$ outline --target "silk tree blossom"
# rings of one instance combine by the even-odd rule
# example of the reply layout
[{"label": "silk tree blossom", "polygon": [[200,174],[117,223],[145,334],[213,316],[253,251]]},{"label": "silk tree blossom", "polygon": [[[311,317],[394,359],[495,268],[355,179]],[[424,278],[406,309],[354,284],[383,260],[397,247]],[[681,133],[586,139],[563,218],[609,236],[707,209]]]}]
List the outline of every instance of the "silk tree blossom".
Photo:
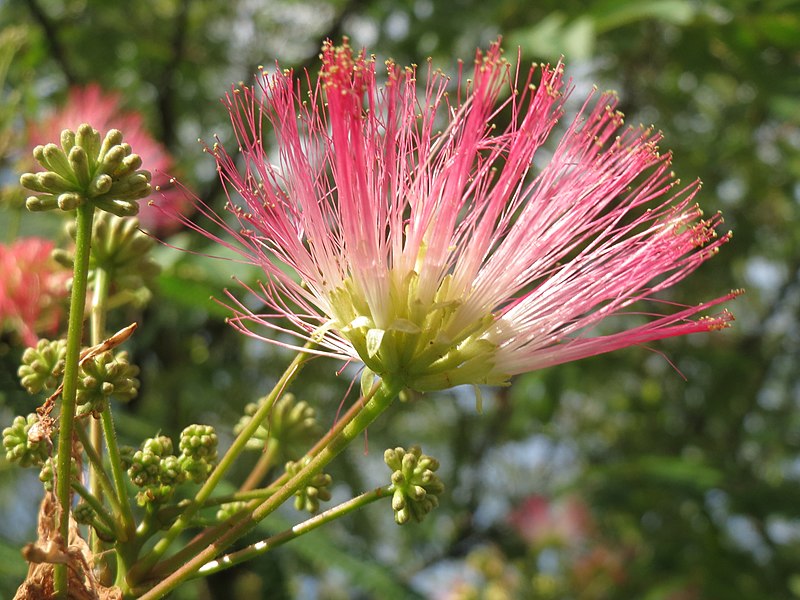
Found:
[{"label": "silk tree blossom", "polygon": [[[695,306],[677,307],[664,301],[668,314],[639,314],[646,322],[620,331],[598,335],[598,325],[655,295],[690,274],[730,238],[714,234],[721,216],[704,219],[694,200],[699,182],[681,187],[670,170],[671,155],[658,152],[659,133],[645,127],[623,129],[614,94],[594,92],[562,134],[548,163],[533,166],[562,116],[569,88],[561,64],[525,71],[505,60],[498,43],[476,54],[472,78],[459,77],[455,99],[447,92],[451,80],[429,66],[419,86],[417,68],[387,63],[386,83],[378,85],[375,61],[345,45],[324,44],[319,79],[304,86],[290,71],[260,72],[256,87],[237,88],[225,97],[244,165],[217,143],[212,149],[239,229],[202,206],[208,216],[227,229],[233,241],[205,233],[265,269],[266,281],[255,291],[269,310],[258,315],[236,300],[232,325],[256,337],[263,328],[296,335],[299,341],[316,340],[322,353],[363,362],[371,372],[418,391],[435,390],[461,384],[504,384],[513,375],[667,337],[724,328],[733,317],[728,313],[691,318],[735,296],[736,292]],[[268,134],[275,135],[274,151],[266,150]]]},{"label": "silk tree blossom", "polygon": [[118,129],[123,132],[125,140],[142,159],[142,167],[152,173],[152,186],[160,191],[159,204],[170,210],[160,210],[143,201],[139,203],[138,217],[142,228],[159,235],[164,235],[175,231],[180,225],[178,214],[186,212],[189,206],[183,193],[174,186],[168,173],[173,169],[173,162],[169,152],[147,131],[141,113],[121,110],[121,94],[103,91],[97,83],[83,87],[76,87],[70,90],[66,104],[48,118],[32,126],[29,132],[31,146],[48,143],[64,129],[75,131],[82,123],[89,123],[103,135],[111,129]]},{"label": "silk tree blossom", "polygon": [[63,312],[60,301],[67,297],[67,281],[71,274],[61,269],[51,258],[51,253],[55,245],[48,240],[32,237],[19,239],[10,245],[0,244],[0,332],[7,330],[15,332],[27,346],[35,346],[40,332],[52,334],[57,331]]}]

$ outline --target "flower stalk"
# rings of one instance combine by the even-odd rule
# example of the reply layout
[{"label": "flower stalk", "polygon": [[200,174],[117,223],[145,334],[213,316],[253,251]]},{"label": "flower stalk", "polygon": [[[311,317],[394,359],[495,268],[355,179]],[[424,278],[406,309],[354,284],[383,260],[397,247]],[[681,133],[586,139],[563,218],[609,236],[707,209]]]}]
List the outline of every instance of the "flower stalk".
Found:
[{"label": "flower stalk", "polygon": [[202,566],[196,573],[197,577],[207,576],[229,568],[263,554],[321,526],[381,499],[389,497],[391,493],[391,486],[383,486],[361,494],[337,506],[333,507],[282,532],[255,543],[241,550],[225,555]]},{"label": "flower stalk", "polygon": [[[237,457],[244,451],[248,441],[268,415],[275,402],[287,387],[300,373],[304,365],[310,358],[309,354],[300,351],[296,356],[246,427],[242,430],[195,496],[172,526],[157,543],[151,552],[140,560],[132,569],[129,575],[132,581],[136,581],[150,570],[165,553],[180,533],[191,525],[192,520],[197,511],[202,508]],[[309,349],[314,345],[310,341],[305,348]]]},{"label": "flower stalk", "polygon": [[216,539],[208,541],[203,549],[171,574],[140,596],[141,600],[155,600],[163,597],[183,582],[193,577],[200,568],[214,559],[216,555],[251,530],[262,520],[295,494],[298,489],[319,472],[336,456],[340,453],[380,415],[385,411],[403,388],[383,379],[373,387],[369,397],[362,398],[358,403],[359,410],[352,414],[352,419],[339,421],[330,432],[330,441],[315,454],[307,464],[269,497],[251,511],[244,511],[238,514],[225,525]]},{"label": "flower stalk", "polygon": [[[58,459],[56,470],[56,494],[61,510],[59,514],[59,532],[63,540],[69,539],[69,514],[71,494],[70,476],[72,453],[72,447],[80,353],[83,333],[83,320],[88,280],[88,270],[94,212],[94,204],[86,203],[76,208],[76,224],[75,255],[71,298],[69,311],[67,340],[61,408],[59,420]],[[67,598],[67,565],[56,565],[54,575],[54,587],[58,598]]]}]

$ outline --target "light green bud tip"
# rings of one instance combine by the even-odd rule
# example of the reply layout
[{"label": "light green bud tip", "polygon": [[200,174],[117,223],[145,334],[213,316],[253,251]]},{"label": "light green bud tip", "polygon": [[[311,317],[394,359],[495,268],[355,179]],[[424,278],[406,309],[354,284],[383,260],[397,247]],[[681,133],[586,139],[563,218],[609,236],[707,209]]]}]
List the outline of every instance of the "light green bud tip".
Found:
[{"label": "light green bud tip", "polygon": [[81,374],[78,381],[77,403],[80,407],[79,414],[96,413],[104,409],[105,404],[112,395],[119,401],[127,402],[137,396],[140,382],[137,377],[139,373],[139,368],[129,363],[127,352],[123,351],[116,353],[110,351],[99,354],[81,366]]},{"label": "light green bud tip", "polygon": [[[320,428],[316,419],[316,412],[306,401],[298,400],[292,393],[287,393],[277,400],[270,411],[269,416],[257,429],[247,443],[246,448],[250,450],[263,451],[267,443],[276,444],[282,461],[299,459],[319,436]],[[249,424],[253,416],[266,401],[266,396],[255,403],[250,403],[245,408],[245,414],[234,428],[234,432],[238,434]]]},{"label": "light green bud tip", "polygon": [[[318,473],[305,483],[295,494],[295,508],[299,511],[306,511],[312,514],[318,513],[320,506],[320,502],[329,501],[332,496],[329,488],[332,484],[332,477],[326,473]],[[305,466],[309,463],[310,459],[306,457],[296,462],[292,461],[286,462],[286,471],[290,476],[294,476]]]},{"label": "light green bud tip", "polygon": [[60,381],[63,372],[66,353],[66,340],[60,340],[50,341],[43,339],[37,343],[36,347],[28,347],[22,355],[22,362],[17,372],[23,387],[31,394],[35,394],[43,390],[51,390],[56,388]]},{"label": "light green bud tip", "polygon": [[438,461],[430,456],[422,454],[420,446],[413,446],[407,451],[401,447],[385,450],[384,460],[388,467],[393,470],[391,477],[392,507],[397,525],[402,525],[412,520],[420,523],[430,511],[437,507],[439,503],[438,496],[444,492],[444,485],[435,472],[439,467]]},{"label": "light green bud tip", "polygon": [[16,416],[11,426],[3,429],[3,446],[6,452],[6,459],[10,462],[17,462],[21,467],[42,466],[47,458],[49,449],[49,440],[43,436],[31,435],[31,431],[39,422],[38,414],[32,413],[26,417]]},{"label": "light green bud tip", "polygon": [[213,427],[208,425],[193,424],[187,427],[181,433],[179,445],[181,452],[179,459],[181,468],[185,474],[186,478],[196,483],[202,483],[206,480],[218,461],[217,447],[218,438]]},{"label": "light green bud tip", "polygon": [[151,191],[149,171],[141,170],[142,158],[133,152],[129,144],[122,142],[122,132],[112,129],[102,138],[99,132],[87,124],[81,124],[76,132],[66,129],[60,134],[60,146],[52,143],[34,147],[33,156],[45,171],[37,173],[26,173],[21,176],[20,183],[23,187],[38,194],[27,199],[26,204],[29,211],[40,211],[56,209],[70,211],[90,201],[98,208],[121,217],[133,216],[138,213],[138,200],[147,197]]}]

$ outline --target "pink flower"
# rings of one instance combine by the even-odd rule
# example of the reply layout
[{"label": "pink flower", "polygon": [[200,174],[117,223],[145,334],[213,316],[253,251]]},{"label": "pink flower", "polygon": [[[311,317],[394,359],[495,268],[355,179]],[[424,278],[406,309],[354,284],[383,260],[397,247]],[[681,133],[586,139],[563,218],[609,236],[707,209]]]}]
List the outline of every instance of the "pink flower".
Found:
[{"label": "pink flower", "polygon": [[58,143],[58,136],[63,129],[76,130],[79,125],[87,122],[104,135],[109,129],[117,128],[123,133],[124,139],[142,159],[142,168],[151,172],[153,189],[159,189],[161,196],[157,204],[169,209],[169,213],[150,205],[145,200],[139,202],[140,211],[138,215],[142,228],[160,235],[172,232],[180,226],[180,219],[175,215],[186,211],[189,207],[184,195],[175,187],[167,173],[173,169],[172,159],[164,147],[147,132],[142,117],[139,113],[121,111],[121,96],[117,93],[104,92],[96,83],[86,87],[72,89],[64,106],[54,114],[31,128],[30,141],[32,146],[53,142]]},{"label": "pink flower", "polygon": [[62,312],[59,301],[67,296],[66,283],[71,274],[61,269],[49,256],[55,245],[50,241],[38,238],[22,238],[10,245],[0,244],[0,330],[14,330],[26,345],[34,347],[38,339],[37,332],[52,334],[57,331]]},{"label": "pink flower", "polygon": [[[513,375],[667,337],[725,328],[733,318],[728,312],[692,319],[694,315],[735,296],[735,292],[699,305],[678,307],[655,296],[693,272],[730,236],[715,237],[720,215],[705,219],[693,200],[700,183],[681,187],[670,170],[671,155],[658,153],[659,133],[643,128],[623,129],[614,94],[592,93],[575,119],[555,134],[570,85],[564,82],[562,65],[543,66],[534,86],[534,70],[508,64],[498,44],[476,54],[473,75],[448,94],[450,79],[430,66],[421,77],[416,67],[402,68],[388,61],[386,85],[377,84],[375,61],[326,42],[319,79],[306,87],[288,71],[260,74],[257,88],[237,88],[225,98],[243,160],[241,168],[219,143],[212,150],[241,230],[226,226],[222,218],[201,207],[234,237],[233,243],[207,234],[264,268],[267,277],[257,293],[269,310],[257,315],[238,302],[232,325],[256,337],[260,326],[318,343],[320,353],[365,363],[369,371],[421,392],[461,384],[504,383]],[[642,300],[659,301],[666,313],[634,312],[636,321],[610,319]],[[541,149],[548,137],[559,136],[551,157]],[[295,347],[284,339],[267,341]]]},{"label": "pink flower", "polygon": [[571,496],[555,501],[539,495],[531,495],[509,515],[508,522],[521,537],[534,547],[555,544],[569,546],[577,546],[586,538],[593,524],[587,507],[580,499]]}]

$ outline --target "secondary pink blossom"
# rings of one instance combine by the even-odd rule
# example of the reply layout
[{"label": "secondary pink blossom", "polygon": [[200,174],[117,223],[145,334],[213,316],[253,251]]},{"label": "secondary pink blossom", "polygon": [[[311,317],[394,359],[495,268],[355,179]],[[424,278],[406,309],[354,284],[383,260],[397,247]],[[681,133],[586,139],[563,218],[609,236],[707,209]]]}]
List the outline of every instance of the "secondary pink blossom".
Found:
[{"label": "secondary pink blossom", "polygon": [[524,500],[508,517],[508,522],[523,539],[534,547],[549,545],[577,546],[587,538],[593,525],[588,508],[579,498],[572,496],[555,500],[539,495],[532,495]]},{"label": "secondary pink blossom", "polygon": [[31,128],[30,135],[31,146],[57,141],[63,129],[76,130],[82,123],[88,123],[104,135],[108,130],[116,128],[123,132],[124,140],[142,160],[142,168],[151,172],[153,189],[159,189],[160,196],[158,204],[169,210],[161,210],[148,204],[147,200],[140,201],[138,218],[143,229],[162,235],[172,232],[181,225],[176,214],[186,212],[189,206],[184,194],[176,188],[168,174],[173,168],[173,161],[166,149],[149,134],[140,113],[121,110],[121,94],[103,91],[97,83],[84,87],[71,89],[67,100],[63,107],[46,119]]},{"label": "secondary pink blossom", "polygon": [[32,237],[19,239],[10,245],[0,244],[0,330],[10,330],[15,332],[27,346],[34,346],[38,339],[37,332],[52,334],[56,332],[63,312],[60,302],[67,294],[66,282],[71,274],[59,267],[49,256],[55,245],[47,240]]},{"label": "secondary pink blossom", "polygon": [[[291,71],[261,72],[256,87],[235,88],[226,98],[241,156],[241,166],[219,143],[212,150],[240,228],[234,228],[202,206],[235,240],[215,238],[265,270],[267,280],[255,291],[268,309],[257,315],[238,302],[232,325],[258,337],[260,326],[297,336],[298,346],[308,339],[317,341],[321,352],[347,360],[362,360],[371,372],[421,391],[468,383],[504,383],[513,375],[667,337],[723,329],[733,318],[727,311],[713,316],[692,317],[735,296],[736,292],[690,307],[656,300],[658,294],[690,274],[730,238],[714,234],[720,215],[704,219],[694,200],[700,183],[681,186],[670,170],[671,155],[657,150],[661,135],[649,128],[624,128],[614,94],[593,92],[575,117],[557,130],[570,89],[561,64],[526,70],[505,60],[498,44],[477,52],[471,77],[459,76],[454,92],[448,77],[433,68],[399,67],[389,60],[385,85],[377,83],[375,60],[327,42],[322,51],[322,70],[316,82],[299,82]],[[665,313],[631,312],[632,304],[654,299]],[[293,346],[284,335],[267,341]],[[628,312],[634,319],[609,319]]]}]

